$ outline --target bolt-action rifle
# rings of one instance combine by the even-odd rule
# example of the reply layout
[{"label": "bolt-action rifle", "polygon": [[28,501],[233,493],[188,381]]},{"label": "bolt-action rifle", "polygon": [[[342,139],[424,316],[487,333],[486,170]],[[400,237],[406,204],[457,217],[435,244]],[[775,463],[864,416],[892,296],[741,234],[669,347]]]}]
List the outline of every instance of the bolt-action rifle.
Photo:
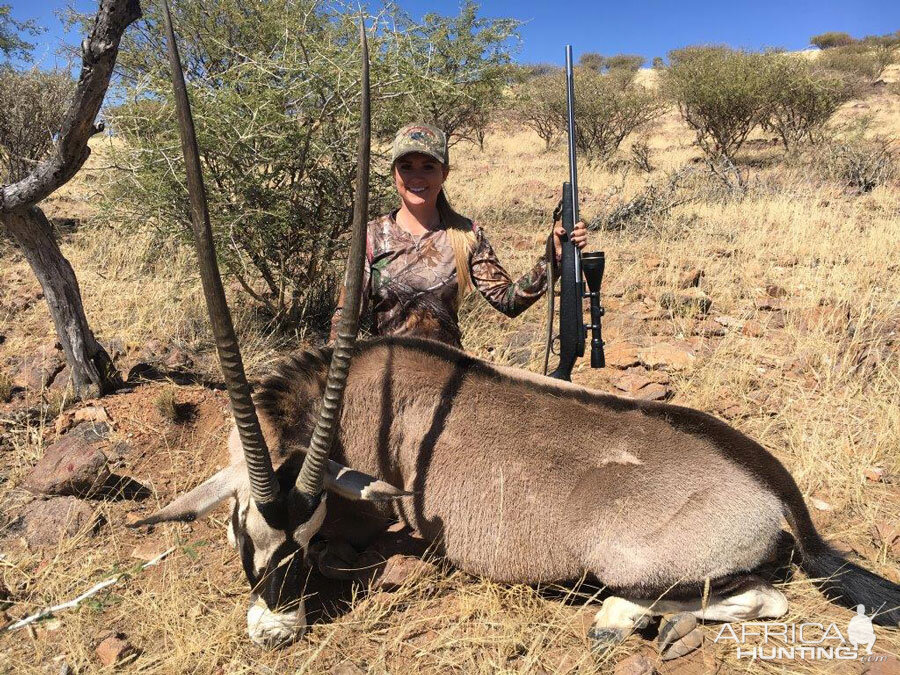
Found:
[{"label": "bolt-action rifle", "polygon": [[[566,234],[563,238],[562,245],[559,326],[559,365],[549,376],[559,379],[571,380],[571,373],[576,359],[584,355],[587,329],[592,330],[591,349],[591,368],[605,367],[601,322],[604,310],[600,303],[600,288],[605,266],[605,256],[603,252],[582,253],[570,239],[575,225],[579,220],[576,155],[575,150],[574,83],[571,45],[566,45],[567,114],[569,173],[569,181],[564,183],[561,207],[561,218]],[[543,374],[547,374],[549,357],[553,341],[554,289],[553,267],[552,262],[548,266],[548,327]],[[583,300],[589,297],[591,321],[587,326],[583,321]],[[554,255],[551,238],[548,247],[548,255]],[[585,292],[585,278],[589,290]]]}]

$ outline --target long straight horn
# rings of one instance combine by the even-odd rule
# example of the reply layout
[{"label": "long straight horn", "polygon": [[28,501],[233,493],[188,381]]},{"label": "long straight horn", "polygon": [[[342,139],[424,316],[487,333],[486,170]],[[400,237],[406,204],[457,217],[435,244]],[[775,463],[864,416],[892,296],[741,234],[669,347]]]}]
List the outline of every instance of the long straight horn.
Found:
[{"label": "long straight horn", "polygon": [[229,394],[232,408],[246,460],[253,499],[260,504],[275,502],[279,495],[279,487],[275,477],[269,453],[261,431],[243,366],[237,341],[223,289],[214,248],[194,126],[168,5],[164,0],[165,24],[168,36],[168,49],[182,148],[185,161],[192,224],[198,256],[201,280],[223,374]]},{"label": "long straight horn", "polygon": [[369,68],[368,49],[364,21],[360,19],[360,36],[362,56],[361,115],[352,233],[345,283],[345,300],[328,374],[323,403],[310,443],[310,447],[296,482],[297,491],[310,495],[317,495],[322,491],[325,478],[328,458],[333,441],[341,408],[353,349],[358,331],[365,249],[368,202],[371,125],[370,117]]}]

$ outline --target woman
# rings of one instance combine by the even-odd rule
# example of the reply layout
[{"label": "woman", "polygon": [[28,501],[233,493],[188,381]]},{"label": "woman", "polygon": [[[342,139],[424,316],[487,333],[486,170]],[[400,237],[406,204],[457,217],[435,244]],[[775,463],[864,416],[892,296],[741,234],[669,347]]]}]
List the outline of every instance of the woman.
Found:
[{"label": "woman", "polygon": [[[442,131],[430,125],[414,124],[402,128],[395,137],[392,149],[392,173],[401,203],[400,208],[369,223],[362,312],[370,305],[374,315],[374,334],[379,335],[408,335],[432,339],[461,348],[461,334],[458,323],[458,308],[471,286],[477,288],[489,303],[507,316],[514,317],[529,307],[547,290],[546,256],[541,257],[529,271],[514,283],[500,264],[482,230],[474,223],[455,212],[444,194],[443,185],[449,173],[447,141]],[[580,221],[573,230],[572,241],[581,249],[586,245],[586,228]],[[557,261],[560,257],[562,225],[554,222],[553,234]],[[332,321],[331,340],[335,337],[343,305],[343,293]]]}]

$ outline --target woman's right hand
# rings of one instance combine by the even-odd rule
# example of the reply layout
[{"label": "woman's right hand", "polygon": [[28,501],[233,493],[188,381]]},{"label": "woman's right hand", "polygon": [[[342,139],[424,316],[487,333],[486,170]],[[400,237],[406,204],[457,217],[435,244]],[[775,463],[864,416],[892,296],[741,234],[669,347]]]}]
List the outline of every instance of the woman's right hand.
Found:
[{"label": "woman's right hand", "polygon": [[[587,229],[584,222],[580,221],[574,226],[571,238],[572,241],[578,249],[584,249],[587,244]],[[557,262],[561,261],[562,251],[562,237],[566,235],[565,229],[560,221],[554,223],[553,233],[554,239],[554,249]]]}]

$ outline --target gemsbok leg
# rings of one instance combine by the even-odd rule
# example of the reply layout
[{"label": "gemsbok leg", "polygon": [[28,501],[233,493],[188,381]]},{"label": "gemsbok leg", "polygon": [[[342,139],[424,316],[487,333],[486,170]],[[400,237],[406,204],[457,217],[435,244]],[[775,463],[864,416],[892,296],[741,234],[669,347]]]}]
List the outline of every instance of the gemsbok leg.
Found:
[{"label": "gemsbok leg", "polygon": [[673,650],[677,652],[696,625],[696,620],[686,621],[682,618],[686,615],[696,619],[724,622],[753,620],[759,618],[777,618],[786,613],[788,606],[787,600],[783,594],[766,581],[754,575],[748,575],[738,587],[722,595],[714,594],[705,599],[700,597],[688,600],[660,600],[628,599],[617,595],[607,598],[596,615],[590,634],[596,648],[618,644],[632,632],[646,626],[653,617],[666,616],[660,629],[660,648],[664,657]]}]

